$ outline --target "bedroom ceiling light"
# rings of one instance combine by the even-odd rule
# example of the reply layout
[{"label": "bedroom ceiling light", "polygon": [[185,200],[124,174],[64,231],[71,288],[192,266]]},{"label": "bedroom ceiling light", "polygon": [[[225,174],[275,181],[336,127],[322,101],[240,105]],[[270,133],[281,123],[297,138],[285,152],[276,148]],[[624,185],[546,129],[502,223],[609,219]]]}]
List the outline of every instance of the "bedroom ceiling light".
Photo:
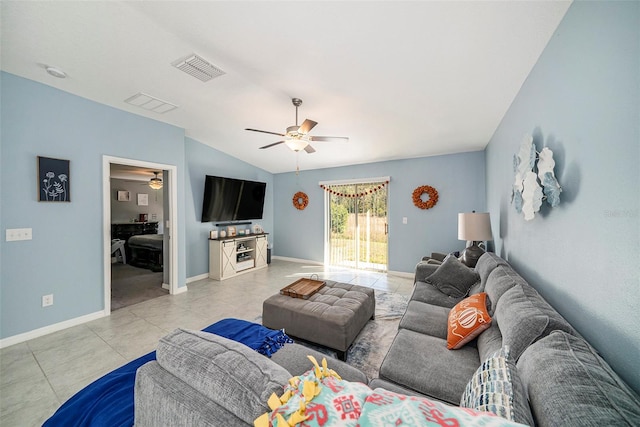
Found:
[{"label": "bedroom ceiling light", "polygon": [[150,179],[149,183],[149,187],[155,190],[157,190],[162,189],[163,185],[162,179],[158,178],[158,172],[154,172],[155,176],[154,178]]}]

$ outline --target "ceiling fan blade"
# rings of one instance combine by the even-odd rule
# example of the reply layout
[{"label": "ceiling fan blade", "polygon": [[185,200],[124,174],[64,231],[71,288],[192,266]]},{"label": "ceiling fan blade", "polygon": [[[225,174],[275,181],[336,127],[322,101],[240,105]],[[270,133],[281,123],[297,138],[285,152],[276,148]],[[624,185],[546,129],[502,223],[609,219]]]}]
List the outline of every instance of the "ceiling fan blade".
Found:
[{"label": "ceiling fan blade", "polygon": [[311,129],[317,125],[317,122],[307,119],[305,119],[305,120],[300,127],[299,126],[298,132],[302,134],[307,134]]},{"label": "ceiling fan blade", "polygon": [[284,134],[280,133],[267,131],[255,129],[247,128],[245,128],[245,130],[269,134],[281,136],[285,136]]},{"label": "ceiling fan blade", "polygon": [[311,145],[307,145],[304,149],[304,151],[310,154],[315,152],[316,151]]},{"label": "ceiling fan blade", "polygon": [[264,149],[269,148],[283,143],[286,141],[281,141],[270,144],[258,148],[260,149]]},{"label": "ceiling fan blade", "polygon": [[309,137],[310,141],[318,142],[316,141],[325,142],[348,142],[349,138],[347,137],[343,137],[323,136],[311,136]]}]

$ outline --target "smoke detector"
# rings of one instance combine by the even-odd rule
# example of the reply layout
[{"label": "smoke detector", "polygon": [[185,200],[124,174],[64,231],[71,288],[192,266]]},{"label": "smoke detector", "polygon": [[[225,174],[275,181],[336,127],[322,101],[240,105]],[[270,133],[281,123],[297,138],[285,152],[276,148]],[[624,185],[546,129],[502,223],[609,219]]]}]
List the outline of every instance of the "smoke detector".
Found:
[{"label": "smoke detector", "polygon": [[46,72],[52,76],[63,79],[67,77],[66,73],[62,70],[56,67],[50,66],[46,66],[45,68]]},{"label": "smoke detector", "polygon": [[204,82],[206,82],[214,78],[224,75],[226,73],[218,67],[212,64],[203,58],[195,54],[191,54],[185,58],[180,59],[172,63],[173,66],[194,77]]}]

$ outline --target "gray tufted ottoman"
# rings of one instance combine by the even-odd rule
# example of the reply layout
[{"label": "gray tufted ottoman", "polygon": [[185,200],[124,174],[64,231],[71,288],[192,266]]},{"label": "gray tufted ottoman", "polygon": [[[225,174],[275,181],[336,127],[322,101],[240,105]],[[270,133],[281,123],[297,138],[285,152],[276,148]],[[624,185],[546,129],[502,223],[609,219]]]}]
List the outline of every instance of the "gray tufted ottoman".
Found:
[{"label": "gray tufted ottoman", "polygon": [[369,319],[375,318],[375,297],[373,289],[361,286],[335,282],[327,280],[325,286],[307,300],[278,294],[272,296],[263,302],[262,325],[272,329],[284,329],[288,335],[328,347],[336,350],[340,359],[345,360],[347,350]]}]

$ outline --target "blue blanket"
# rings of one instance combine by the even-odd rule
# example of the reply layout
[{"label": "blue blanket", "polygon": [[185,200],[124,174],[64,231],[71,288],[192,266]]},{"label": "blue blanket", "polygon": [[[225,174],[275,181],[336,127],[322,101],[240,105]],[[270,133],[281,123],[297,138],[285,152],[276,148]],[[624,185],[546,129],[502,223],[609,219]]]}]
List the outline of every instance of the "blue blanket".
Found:
[{"label": "blue blanket", "polygon": [[[78,392],[66,402],[44,423],[44,427],[103,426],[107,427],[132,426],[134,418],[134,387],[136,371],[141,366],[148,362],[156,359],[156,352],[153,351],[105,375]],[[236,319],[224,319],[207,327],[203,331],[216,334],[242,343],[264,355],[269,356],[274,353],[286,343],[293,341],[281,331],[272,330],[258,324]]]}]

